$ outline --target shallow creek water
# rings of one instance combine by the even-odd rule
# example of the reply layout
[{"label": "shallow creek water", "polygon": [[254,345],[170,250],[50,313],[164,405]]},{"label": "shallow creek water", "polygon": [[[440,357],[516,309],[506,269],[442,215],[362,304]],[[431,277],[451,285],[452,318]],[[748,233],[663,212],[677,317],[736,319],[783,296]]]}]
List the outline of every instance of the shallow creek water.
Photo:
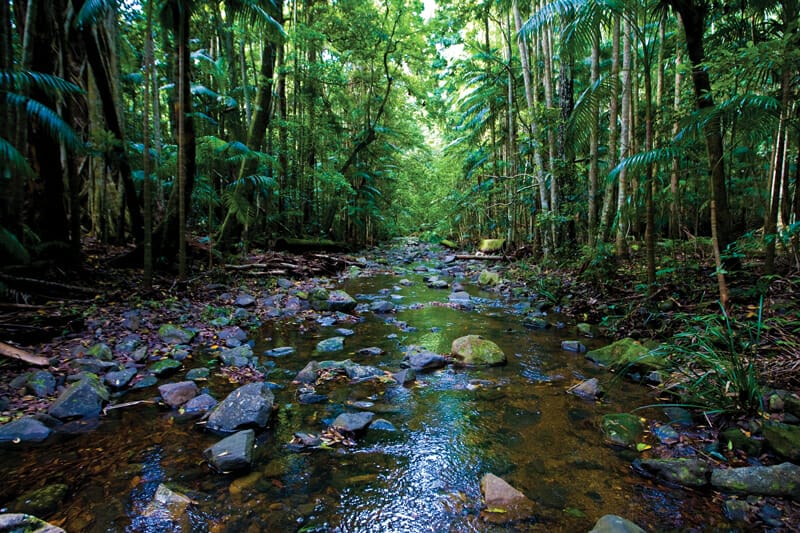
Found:
[{"label": "shallow creek water", "polygon": [[[141,515],[162,481],[193,499],[190,517],[193,531],[336,531],[347,532],[588,531],[597,518],[608,513],[623,515],[651,531],[715,528],[725,525],[711,496],[655,485],[630,471],[631,452],[620,452],[604,444],[595,419],[604,413],[630,410],[653,401],[646,388],[617,379],[576,354],[560,350],[561,341],[575,336],[570,330],[528,331],[508,303],[468,285],[478,304],[470,310],[446,307],[449,292],[426,288],[419,275],[407,274],[413,285],[397,288],[398,275],[349,280],[342,288],[365,303],[387,289],[401,297],[397,314],[360,313],[364,321],[323,326],[296,318],[265,325],[256,341],[256,354],[278,346],[295,346],[296,354],[276,359],[267,380],[274,382],[277,410],[268,429],[258,435],[255,464],[248,474],[222,475],[212,472],[202,458],[202,451],[219,439],[187,419],[150,405],[110,411],[93,431],[51,438],[44,446],[2,451],[0,505],[28,490],[55,483],[66,483],[69,491],[59,510],[46,518],[70,531],[168,531],[170,524]],[[330,399],[328,403],[299,405],[291,378],[310,360],[351,360],[396,372],[400,367],[404,345],[421,344],[447,354],[453,338],[475,333],[496,341],[509,357],[507,366],[484,369],[449,368],[419,376],[412,386],[334,383],[317,388]],[[319,433],[342,411],[370,410],[391,423],[397,431],[370,430],[352,447],[296,451],[286,447],[295,432]],[[481,518],[480,478],[489,471],[505,479],[537,503],[537,517],[520,525],[490,525]],[[603,403],[591,403],[564,392],[578,380],[598,376],[608,392]],[[346,339],[344,353],[314,354],[314,346],[341,326],[356,331]],[[219,400],[236,386],[216,377],[204,385]],[[356,350],[375,345],[386,351],[380,356],[361,356]],[[127,401],[157,396],[154,388],[115,400]],[[661,412],[649,409],[641,414],[658,419]]]}]

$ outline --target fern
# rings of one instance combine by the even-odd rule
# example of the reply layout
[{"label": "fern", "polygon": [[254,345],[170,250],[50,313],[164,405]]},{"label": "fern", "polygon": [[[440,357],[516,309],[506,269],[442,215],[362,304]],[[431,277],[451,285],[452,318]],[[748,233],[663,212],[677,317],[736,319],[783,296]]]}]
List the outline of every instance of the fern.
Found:
[{"label": "fern", "polygon": [[6,263],[9,258],[21,264],[28,264],[30,261],[30,255],[28,251],[20,242],[14,234],[4,227],[0,225],[0,248],[3,252],[3,255],[6,259]]},{"label": "fern", "polygon": [[0,167],[4,171],[0,178],[7,179],[13,174],[17,174],[27,178],[35,176],[34,172],[23,155],[10,143],[5,139],[0,136]]}]

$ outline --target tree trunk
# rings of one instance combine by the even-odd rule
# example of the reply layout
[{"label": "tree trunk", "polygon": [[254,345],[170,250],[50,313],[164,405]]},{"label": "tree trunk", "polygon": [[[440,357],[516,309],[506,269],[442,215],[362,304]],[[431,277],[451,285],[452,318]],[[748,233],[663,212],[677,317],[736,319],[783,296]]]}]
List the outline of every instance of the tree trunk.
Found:
[{"label": "tree trunk", "polygon": [[[674,239],[678,238],[680,233],[681,220],[680,211],[681,197],[679,187],[679,169],[680,165],[679,158],[675,157],[672,162],[670,181],[670,194],[671,198],[670,207],[670,222],[669,227],[670,237]],[[682,48],[676,45],[675,68],[674,93],[673,106],[673,118],[672,137],[676,137],[680,129],[680,124],[678,118],[681,105],[681,95],[682,73],[681,69],[682,61]]]},{"label": "tree trunk", "polygon": [[[593,250],[595,246],[595,242],[597,226],[597,205],[598,183],[599,151],[599,107],[593,103],[591,111],[592,118],[589,140],[588,200],[587,232],[589,248]],[[600,77],[600,29],[596,28],[592,41],[590,76],[590,84],[593,88]]]},{"label": "tree trunk", "polygon": [[[622,88],[620,162],[630,155],[630,144],[632,92],[632,78],[631,74],[632,60],[631,23],[627,19],[624,24],[623,37]],[[627,235],[628,200],[627,167],[623,166],[619,173],[619,182],[617,210],[616,252],[618,256],[624,256],[627,252],[626,233]]]},{"label": "tree trunk", "polygon": [[[620,43],[620,17],[615,15],[612,32],[612,61],[610,77],[611,87],[609,105],[609,128],[607,158],[609,170],[613,169],[617,166],[619,105]],[[600,219],[601,226],[598,235],[599,239],[604,242],[609,239],[614,210],[615,198],[615,181],[607,179],[605,185],[603,203]]]},{"label": "tree trunk", "polygon": [[152,36],[153,24],[153,5],[155,0],[148,0],[146,8],[146,19],[144,63],[143,126],[143,188],[144,210],[143,214],[144,222],[143,250],[144,254],[143,263],[143,279],[144,289],[148,291],[152,288],[153,268],[153,259],[152,246],[153,242],[152,227],[153,218],[152,199],[152,184],[150,176],[150,118],[151,80],[154,63],[153,54],[153,40]]}]

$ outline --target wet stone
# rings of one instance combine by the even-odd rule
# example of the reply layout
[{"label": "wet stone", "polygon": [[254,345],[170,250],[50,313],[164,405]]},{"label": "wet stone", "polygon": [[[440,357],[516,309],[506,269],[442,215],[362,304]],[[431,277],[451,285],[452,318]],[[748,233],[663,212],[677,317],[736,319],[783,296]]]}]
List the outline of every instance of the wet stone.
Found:
[{"label": "wet stone", "polygon": [[692,487],[700,487],[708,484],[711,470],[709,465],[695,458],[678,458],[676,459],[644,459],[640,461],[641,466],[658,476],[659,478],[669,482]]},{"label": "wet stone", "polygon": [[137,370],[134,368],[127,368],[122,370],[107,373],[104,377],[104,382],[111,387],[119,389],[128,385],[133,378],[137,374]]},{"label": "wet stone", "polygon": [[377,300],[372,302],[370,306],[370,310],[375,313],[381,314],[390,313],[395,310],[395,304],[389,301],[383,300]]},{"label": "wet stone", "polygon": [[337,328],[335,331],[336,334],[340,336],[347,337],[351,336],[355,334],[355,331],[351,329],[343,328]]},{"label": "wet stone", "polygon": [[380,431],[391,432],[396,432],[397,430],[395,426],[390,422],[382,418],[373,420],[369,427],[370,431],[376,430]]},{"label": "wet stone", "polygon": [[215,407],[208,418],[207,427],[212,430],[231,432],[244,427],[265,427],[270,418],[274,401],[274,395],[265,383],[256,382],[244,385],[234,390],[219,404]]},{"label": "wet stone", "polygon": [[579,383],[566,391],[574,395],[587,400],[594,400],[603,395],[599,382],[597,378],[592,378]]},{"label": "wet stone", "polygon": [[141,336],[134,334],[130,334],[121,339],[116,343],[115,347],[115,351],[120,354],[127,355],[133,353],[141,345],[142,341]]},{"label": "wet stone", "polygon": [[430,351],[422,347],[416,346],[410,346],[405,353],[404,360],[408,363],[409,367],[418,372],[424,371],[428,371],[442,368],[447,365],[448,359],[441,355]]},{"label": "wet stone", "polygon": [[206,393],[196,396],[189,400],[182,406],[185,413],[194,414],[199,414],[204,413],[212,409],[218,402],[210,395]]},{"label": "wet stone", "polygon": [[652,429],[652,433],[658,438],[659,442],[663,444],[673,444],[679,441],[680,436],[678,432],[668,424],[657,426]]},{"label": "wet stone", "polygon": [[0,531],[5,532],[46,533],[65,533],[65,530],[50,524],[34,516],[23,513],[5,513],[0,515]]},{"label": "wet stone", "polygon": [[81,370],[81,371],[85,373],[100,374],[109,370],[118,368],[117,363],[109,361],[103,361],[92,358],[81,358],[77,359],[73,359],[70,363],[70,365]]},{"label": "wet stone", "polygon": [[234,339],[239,341],[241,343],[247,340],[247,333],[238,326],[232,326],[234,327],[227,328],[223,330],[218,334],[218,339],[226,341],[230,339]]},{"label": "wet stone", "polygon": [[45,516],[52,513],[58,509],[65,497],[68,491],[68,485],[60,483],[56,483],[40,488],[31,490],[19,496],[12,504],[12,508],[18,512],[27,514]]},{"label": "wet stone", "polygon": [[145,377],[131,386],[131,390],[137,390],[146,388],[151,387],[157,384],[159,380],[154,376],[150,375]]},{"label": "wet stone", "polygon": [[523,322],[523,326],[529,329],[540,330],[544,330],[549,328],[550,324],[545,319],[538,317],[527,317]]},{"label": "wet stone", "polygon": [[465,291],[456,291],[458,292],[453,292],[448,296],[448,300],[452,303],[460,304],[463,305],[467,305],[471,303],[471,296]]},{"label": "wet stone", "polygon": [[253,351],[249,344],[243,344],[237,347],[224,349],[219,352],[218,356],[221,362],[226,366],[241,367],[247,367],[252,361]]},{"label": "wet stone", "polygon": [[773,466],[759,466],[723,469],[716,469],[712,471],[711,480],[712,485],[718,489],[737,493],[767,495],[772,496],[786,496],[794,498],[800,498],[800,466],[787,462]]},{"label": "wet stone", "polygon": [[141,362],[146,359],[148,354],[148,350],[147,346],[141,346],[133,352],[130,355],[134,362]]},{"label": "wet stone", "polygon": [[196,385],[193,381],[183,381],[181,382],[164,384],[158,387],[159,392],[164,402],[172,408],[177,408],[196,396],[199,391]]},{"label": "wet stone", "polygon": [[282,357],[293,354],[296,352],[295,348],[287,346],[285,347],[279,347],[268,350],[264,352],[264,355],[271,357]]},{"label": "wet stone", "polygon": [[249,468],[252,463],[255,433],[251,428],[247,430],[240,431],[223,439],[207,449],[203,452],[204,456],[216,471],[224,473],[236,471]]},{"label": "wet stone", "polygon": [[173,372],[177,369],[181,367],[181,363],[175,359],[167,358],[158,361],[150,366],[149,369],[155,376],[162,377],[168,375]]},{"label": "wet stone", "polygon": [[113,359],[113,353],[110,347],[104,343],[98,343],[89,348],[86,352],[86,356],[104,361],[109,361]]},{"label": "wet stone", "polygon": [[380,369],[372,366],[352,365],[345,368],[348,378],[354,381],[359,381],[371,379],[377,377],[382,377],[386,374]]},{"label": "wet stone", "polygon": [[95,417],[99,415],[103,405],[109,399],[109,394],[105,387],[101,384],[98,377],[92,374],[86,374],[77,382],[72,384],[60,394],[58,398],[51,406],[48,412],[51,416],[62,419]]},{"label": "wet stone", "polygon": [[328,401],[328,396],[311,391],[306,392],[302,392],[298,394],[298,402],[305,405],[311,404],[324,403]]},{"label": "wet stone", "polygon": [[187,329],[171,324],[164,324],[159,328],[158,333],[161,339],[165,342],[171,344],[189,344],[195,335],[195,333]]},{"label": "wet stone", "polygon": [[534,514],[534,503],[524,494],[496,475],[489,473],[482,477],[480,484],[481,490],[487,509],[482,515],[485,520],[496,523],[503,523],[528,518]]},{"label": "wet stone", "polygon": [[384,350],[378,347],[365,347],[367,348],[362,348],[357,351],[357,355],[372,356],[377,356],[383,354]]},{"label": "wet stone", "polygon": [[745,521],[750,510],[750,505],[746,500],[729,499],[724,502],[722,507],[724,515],[727,519],[733,522],[741,522]]},{"label": "wet stone", "polygon": [[203,367],[201,368],[194,368],[188,371],[185,376],[187,380],[198,381],[202,381],[208,379],[210,375],[210,369]]},{"label": "wet stone", "polygon": [[644,429],[641,422],[637,416],[627,413],[618,413],[614,414],[608,414],[603,416],[601,426],[605,437],[608,442],[615,445],[626,447],[632,446],[641,439]]},{"label": "wet stone", "polygon": [[562,350],[578,353],[582,353],[586,351],[586,346],[579,341],[573,340],[566,340],[561,342],[561,346]]},{"label": "wet stone", "polygon": [[39,442],[44,440],[50,435],[51,431],[47,426],[40,421],[31,417],[22,417],[0,427],[0,443],[19,442]]},{"label": "wet stone", "polygon": [[339,336],[337,337],[333,337],[319,342],[316,346],[316,350],[321,353],[327,353],[339,351],[344,348],[344,337]]},{"label": "wet stone", "polygon": [[605,515],[597,521],[592,529],[589,533],[645,533],[645,530],[640,527],[636,524],[624,518],[614,515]]},{"label": "wet stone", "polygon": [[354,433],[364,430],[371,422],[375,415],[370,412],[360,412],[356,413],[343,413],[336,417],[331,426],[345,431]]}]

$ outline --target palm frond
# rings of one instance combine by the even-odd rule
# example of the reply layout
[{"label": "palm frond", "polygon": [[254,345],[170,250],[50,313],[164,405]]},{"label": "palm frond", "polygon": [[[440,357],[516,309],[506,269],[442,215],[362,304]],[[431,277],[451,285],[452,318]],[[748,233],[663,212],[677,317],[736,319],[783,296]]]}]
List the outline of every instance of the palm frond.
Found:
[{"label": "palm frond", "polygon": [[109,10],[116,9],[117,5],[117,0],[86,0],[76,17],[75,22],[78,27],[82,27],[87,24],[93,25],[97,23],[102,17],[106,15]]},{"label": "palm frond", "polygon": [[[2,137],[0,137],[0,167],[3,171],[0,178],[8,179],[13,173],[25,177],[33,177],[35,174],[26,159],[12,144]],[[10,173],[6,176],[6,170]]]},{"label": "palm frond", "polygon": [[47,106],[37,101],[15,93],[6,93],[7,101],[14,106],[25,110],[26,115],[31,118],[36,120],[38,124],[44,128],[51,137],[65,144],[69,149],[77,151],[83,150],[84,146],[73,130],[57,113]]},{"label": "palm frond", "polygon": [[14,234],[10,232],[7,228],[0,226],[0,250],[3,250],[5,258],[10,258],[22,264],[28,264],[30,261],[30,255],[27,249],[22,244]]},{"label": "palm frond", "polygon": [[25,93],[35,88],[40,90],[50,97],[57,98],[65,94],[82,94],[84,91],[80,87],[57,76],[34,71],[15,72],[0,70],[0,90],[19,93]]},{"label": "palm frond", "polygon": [[[275,42],[279,42],[287,37],[287,34],[283,27],[269,12],[277,9],[276,5],[273,1],[261,2],[257,0],[226,0],[225,4],[232,12],[234,19],[236,19],[246,27],[256,28],[267,32],[269,37]],[[261,4],[270,4],[266,8]]]},{"label": "palm frond", "polygon": [[650,165],[671,163],[674,159],[681,159],[684,151],[672,146],[653,149],[649,151],[644,151],[625,158],[609,173],[608,180],[615,179],[624,168],[629,172],[636,172],[644,169]]}]

